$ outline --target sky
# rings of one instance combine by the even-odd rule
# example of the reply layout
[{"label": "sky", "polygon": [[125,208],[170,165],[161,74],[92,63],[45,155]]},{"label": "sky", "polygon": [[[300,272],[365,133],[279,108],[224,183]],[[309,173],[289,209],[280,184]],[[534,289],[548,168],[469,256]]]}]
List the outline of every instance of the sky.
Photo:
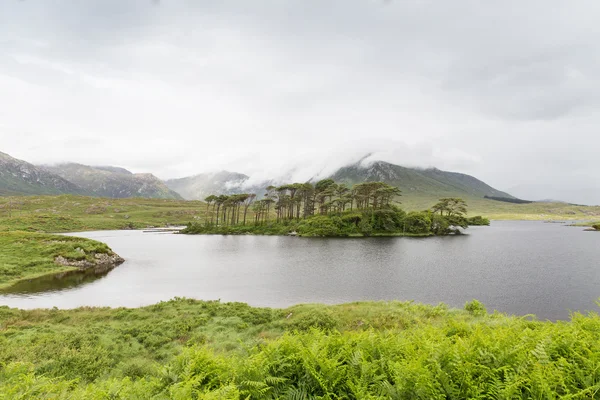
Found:
[{"label": "sky", "polygon": [[93,165],[118,165],[136,172],[151,172],[164,179],[224,169],[262,178],[290,172],[296,181],[325,174],[365,156],[406,166],[433,167],[471,174],[497,188],[527,199],[557,199],[586,204],[600,204],[600,107],[600,3],[590,0],[571,2],[544,0],[483,2],[476,0],[435,1],[421,0],[87,0],[0,0],[0,151],[39,165],[69,161]]}]

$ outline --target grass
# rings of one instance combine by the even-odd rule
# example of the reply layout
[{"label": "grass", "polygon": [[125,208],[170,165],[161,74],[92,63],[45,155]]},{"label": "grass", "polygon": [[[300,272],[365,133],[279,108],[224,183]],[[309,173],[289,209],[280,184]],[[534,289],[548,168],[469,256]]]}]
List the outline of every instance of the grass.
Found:
[{"label": "grass", "polygon": [[[129,199],[112,199],[65,195],[61,196],[34,196],[0,197],[0,231],[63,232],[122,229],[139,229],[151,226],[185,225],[191,222],[203,222],[206,206],[204,202],[192,201],[133,198]],[[513,204],[478,198],[467,198],[470,216],[478,215],[497,220],[600,220],[600,207],[577,206],[561,203],[547,203]],[[401,197],[402,203],[401,207],[407,211],[427,209],[433,205],[437,199],[427,197],[406,195]],[[253,216],[250,212],[247,220],[252,220]]]},{"label": "grass", "polygon": [[[600,318],[595,312],[587,315],[574,313],[570,321],[544,322],[531,317],[515,317],[496,313],[488,314],[482,304],[473,300],[462,310],[404,302],[363,302],[331,306],[306,304],[284,309],[253,308],[245,304],[176,299],[137,309],[88,307],[71,310],[19,310],[0,306],[0,399],[451,399],[474,398],[520,399],[539,398],[600,399]],[[65,269],[52,262],[57,255],[78,259],[90,257],[94,252],[111,252],[106,245],[91,240],[36,233],[129,228],[185,224],[190,221],[202,222],[205,206],[201,202],[137,199],[115,200],[73,196],[0,197],[0,286]],[[503,219],[582,219],[599,215],[598,208],[541,203],[519,205],[474,199],[470,204],[470,214]]]},{"label": "grass", "polygon": [[0,197],[0,231],[8,231],[13,230],[37,232],[66,232],[100,230],[139,229],[151,226],[183,225],[202,217],[205,208],[204,203],[192,201],[132,198],[124,199],[113,199],[66,195],[60,196],[38,196]]},{"label": "grass", "polygon": [[[164,200],[160,199],[112,199],[65,195],[60,196],[34,196],[0,197],[0,231],[63,232],[122,229],[139,229],[152,226],[183,225],[193,222],[202,222],[205,214],[205,203],[197,201]],[[484,199],[471,198],[467,200],[469,207],[469,216],[478,215],[497,220],[546,220],[550,219],[571,220],[598,220],[600,216],[600,207],[577,206],[560,203],[513,204]],[[401,207],[407,211],[426,209],[435,203],[436,199],[430,198],[403,196]],[[252,220],[251,214],[247,219]]]},{"label": "grass", "polygon": [[54,260],[58,255],[71,260],[80,260],[84,259],[93,260],[93,255],[97,253],[112,253],[108,246],[96,241],[82,238],[24,232],[0,232],[0,288],[6,287],[25,279],[29,279],[45,275],[76,269],[72,267],[66,267],[55,263]]},{"label": "grass", "polygon": [[175,299],[139,309],[82,308],[71,310],[18,310],[0,306],[0,398],[107,399],[334,399],[558,398],[597,398],[600,388],[600,319],[597,314],[573,314],[570,322],[544,322],[494,313],[489,315],[479,302],[471,302],[462,310],[403,302],[364,302],[331,306],[304,304],[285,309],[254,308],[240,303],[205,302],[187,299]]},{"label": "grass", "polygon": [[[497,201],[481,198],[465,198],[468,205],[468,212],[469,216],[481,215],[492,220],[596,220],[600,219],[600,206],[583,206],[564,203],[546,203],[536,202],[528,204],[516,204]],[[412,210],[425,209],[434,204],[436,199],[427,197],[417,198],[407,196],[401,197],[402,207],[409,211]]]}]

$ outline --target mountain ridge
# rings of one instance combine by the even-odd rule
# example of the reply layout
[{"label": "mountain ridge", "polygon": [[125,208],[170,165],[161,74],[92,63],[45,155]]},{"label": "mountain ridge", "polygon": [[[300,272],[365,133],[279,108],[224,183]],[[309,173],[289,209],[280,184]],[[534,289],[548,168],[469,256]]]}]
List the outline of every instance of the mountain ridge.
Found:
[{"label": "mountain ridge", "polygon": [[[435,168],[424,169],[404,167],[383,161],[374,161],[364,165],[363,158],[357,162],[340,168],[335,172],[323,178],[329,178],[339,183],[344,183],[351,186],[357,183],[368,181],[382,181],[401,188],[404,196],[418,196],[428,199],[444,197],[457,197],[482,198],[487,195],[499,197],[514,198],[512,195],[494,188],[482,181],[472,176],[462,173],[445,171]],[[260,183],[248,184],[250,177],[242,173],[225,171],[202,174],[166,181],[167,186],[181,194],[185,199],[194,200],[202,200],[207,196],[213,194],[233,194],[245,192],[257,194],[261,197],[266,187],[276,181],[264,181]],[[308,182],[314,183],[320,179],[312,178]]]},{"label": "mountain ridge", "polygon": [[180,195],[167,187],[162,180],[150,173],[132,173],[125,169],[119,167],[105,166],[97,167],[75,163],[63,163],[50,166],[44,166],[44,169],[57,175],[83,188],[88,192],[100,197],[119,198],[137,197],[171,199],[183,199]]},{"label": "mountain ridge", "polygon": [[[200,174],[164,181],[149,173],[134,173],[124,168],[112,166],[92,166],[75,163],[65,163],[54,165],[37,166],[14,158],[4,153],[0,153],[0,195],[19,194],[73,194],[115,198],[135,197],[173,199],[202,200],[212,194],[256,193],[260,199],[265,193],[266,187],[285,183],[275,180],[253,181],[251,177],[245,174],[226,170]],[[410,202],[426,205],[436,199],[443,197],[457,197],[482,199],[486,196],[510,198],[514,198],[512,195],[494,188],[475,177],[462,173],[445,171],[435,168],[409,168],[383,161],[373,161],[365,164],[364,158],[357,162],[342,167],[326,177],[349,186],[366,181],[382,181],[402,189],[402,203]],[[307,181],[315,183],[319,178],[313,177]]]},{"label": "mountain ridge", "polygon": [[84,195],[88,193],[85,190],[77,185],[53,173],[22,160],[17,159],[5,153],[0,152],[0,195],[13,195],[23,194],[27,195],[44,194],[52,195],[63,194],[77,194]]}]

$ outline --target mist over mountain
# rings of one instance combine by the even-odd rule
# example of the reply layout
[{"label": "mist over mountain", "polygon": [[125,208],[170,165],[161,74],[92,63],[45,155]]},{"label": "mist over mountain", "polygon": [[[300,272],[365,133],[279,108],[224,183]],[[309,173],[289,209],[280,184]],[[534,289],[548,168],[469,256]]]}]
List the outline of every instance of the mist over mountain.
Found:
[{"label": "mist over mountain", "polygon": [[[357,162],[340,168],[334,172],[327,175],[320,175],[308,180],[314,183],[321,179],[329,178],[349,186],[366,181],[382,181],[391,185],[398,186],[402,191],[402,201],[426,205],[442,197],[483,198],[487,196],[513,198],[510,194],[496,189],[476,178],[466,174],[444,171],[434,168],[425,169],[405,167],[382,161],[370,161],[371,156],[367,155]],[[260,197],[264,195],[267,186],[292,182],[287,177],[294,176],[293,171],[284,173],[268,181],[259,181],[241,173],[223,171],[214,173],[200,174],[190,177],[166,181],[167,186],[181,194],[185,199],[203,200],[207,195],[215,194],[255,193]]]},{"label": "mist over mountain", "polygon": [[10,155],[0,152],[0,195],[37,194],[87,194],[84,189],[58,175],[29,163],[12,157]]},{"label": "mist over mountain", "polygon": [[381,161],[376,161],[365,164],[361,162],[341,168],[334,174],[329,177],[337,182],[345,183],[350,186],[357,183],[368,181],[382,181],[401,188],[407,194],[423,196],[446,197],[460,195],[470,197],[480,197],[489,196],[513,198],[509,194],[496,189],[476,178],[466,174],[444,171],[434,168],[425,169],[415,168],[409,168]]},{"label": "mist over mountain", "polygon": [[211,194],[226,194],[241,193],[245,187],[245,183],[250,177],[241,173],[224,171],[209,173],[201,173],[193,176],[176,179],[165,180],[167,187],[176,192],[186,199],[203,199]]},{"label": "mist over mountain", "polygon": [[117,167],[95,167],[73,163],[68,163],[51,166],[44,166],[44,169],[61,177],[75,184],[95,196],[115,198],[140,197],[170,199],[182,199],[179,194],[169,189],[160,179],[149,173],[140,173],[134,174],[125,169]]},{"label": "mist over mountain", "polygon": [[[506,192],[497,189],[477,178],[467,174],[446,171],[436,168],[407,167],[376,159],[386,154],[369,153],[361,157],[349,155],[345,158],[306,161],[299,167],[275,170],[270,173],[263,171],[259,174],[246,174],[241,172],[223,171],[206,172],[176,179],[162,180],[150,173],[135,173],[122,167],[105,165],[95,166],[73,163],[37,166],[0,152],[0,195],[71,194],[117,198],[134,197],[201,200],[211,194],[255,193],[260,197],[264,196],[266,187],[292,182],[315,182],[321,179],[330,178],[349,186],[366,181],[382,181],[402,189],[402,202],[420,207],[426,207],[433,201],[442,197],[461,197],[467,199],[490,197],[518,198],[536,201],[550,199],[578,204],[586,204],[582,199],[600,197],[600,190],[593,187],[581,189],[581,184],[576,182],[565,186],[536,184],[515,186]],[[339,167],[341,160],[347,161],[345,166]],[[414,159],[409,162],[414,165]]]}]

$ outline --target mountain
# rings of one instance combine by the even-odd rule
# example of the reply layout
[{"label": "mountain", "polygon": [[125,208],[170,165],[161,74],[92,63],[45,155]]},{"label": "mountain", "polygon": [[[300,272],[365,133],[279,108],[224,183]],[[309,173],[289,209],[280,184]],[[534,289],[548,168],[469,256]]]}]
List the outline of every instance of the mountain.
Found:
[{"label": "mountain", "polygon": [[173,179],[164,181],[168,188],[178,193],[186,199],[191,200],[202,200],[212,194],[229,194],[240,193],[244,191],[244,184],[249,178],[248,176],[240,173],[225,171],[221,171],[213,173],[203,173],[188,177],[177,179]]},{"label": "mountain", "polygon": [[368,181],[382,181],[392,185],[400,187],[404,195],[447,197],[459,195],[467,197],[482,197],[487,196],[512,198],[511,195],[493,188],[475,177],[460,173],[443,171],[435,168],[428,169],[408,168],[381,161],[376,161],[365,166],[359,163],[341,168],[330,177],[337,182],[345,183],[350,186],[357,183]]},{"label": "mountain", "polygon": [[0,195],[23,195],[46,194],[50,195],[65,194],[87,194],[84,189],[56,174],[21,160],[16,159],[4,153],[0,152]]},{"label": "mountain", "polygon": [[[461,197],[467,199],[479,199],[483,200],[484,196],[514,198],[510,194],[497,190],[476,178],[465,174],[443,171],[435,168],[427,169],[408,168],[381,161],[378,161],[365,165],[360,162],[341,168],[329,177],[339,183],[344,183],[351,186],[357,183],[368,181],[382,181],[398,187],[402,190],[402,202],[416,209],[429,207],[438,199],[444,197]],[[191,177],[166,181],[167,186],[181,194],[186,199],[202,199],[211,194],[231,194],[244,192],[262,194],[267,186],[274,183],[272,181],[248,186],[249,177],[241,173],[222,171],[217,173],[196,175]]]},{"label": "mountain", "polygon": [[117,198],[137,197],[171,199],[181,199],[182,197],[177,193],[171,190],[159,179],[153,175],[148,173],[141,173],[135,174],[125,169],[117,167],[95,167],[73,163],[67,163],[56,165],[43,167],[48,171],[61,177],[75,184],[94,196]]}]

